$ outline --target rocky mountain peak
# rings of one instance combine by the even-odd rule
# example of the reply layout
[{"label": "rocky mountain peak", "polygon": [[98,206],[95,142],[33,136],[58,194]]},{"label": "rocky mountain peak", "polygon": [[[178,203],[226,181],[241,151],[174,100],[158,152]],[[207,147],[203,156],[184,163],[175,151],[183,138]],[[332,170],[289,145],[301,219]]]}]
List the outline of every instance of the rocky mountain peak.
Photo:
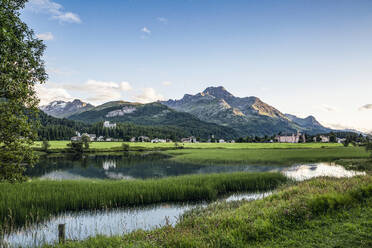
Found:
[{"label": "rocky mountain peak", "polygon": [[219,87],[209,87],[205,89],[202,93],[205,95],[210,95],[215,97],[218,98],[226,99],[227,98],[231,98],[235,97],[222,86],[217,86]]},{"label": "rocky mountain peak", "polygon": [[78,99],[76,99],[71,102],[72,101],[61,101],[63,100],[54,101],[46,105],[40,107],[41,110],[47,114],[53,116],[53,117],[62,118],[67,117],[80,112],[88,110],[94,107],[94,106],[88,103],[82,101]]}]

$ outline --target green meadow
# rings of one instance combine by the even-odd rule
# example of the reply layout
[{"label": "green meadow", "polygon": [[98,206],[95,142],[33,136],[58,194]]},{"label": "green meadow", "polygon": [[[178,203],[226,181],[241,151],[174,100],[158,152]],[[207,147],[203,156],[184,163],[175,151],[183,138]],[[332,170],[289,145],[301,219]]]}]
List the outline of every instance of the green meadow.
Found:
[{"label": "green meadow", "polygon": [[[184,148],[207,149],[270,149],[301,148],[310,148],[333,147],[342,147],[342,145],[337,143],[305,143],[301,144],[281,143],[182,143],[178,143],[184,146]],[[90,149],[110,149],[121,148],[122,144],[124,143],[128,144],[131,148],[139,149],[137,148],[150,149],[163,149],[165,148],[174,149],[176,143],[160,143],[138,142],[90,142]],[[51,149],[64,149],[68,148],[67,145],[71,141],[50,141]],[[39,141],[34,144],[34,148],[41,148],[43,142]]]},{"label": "green meadow", "polygon": [[170,177],[162,179],[138,180],[91,180],[69,181],[52,181],[36,180],[20,184],[0,183],[0,231],[8,231],[14,228],[41,221],[59,213],[70,211],[92,210],[151,204],[165,202],[176,202],[207,201],[214,200],[225,194],[236,192],[257,191],[270,190],[287,181],[286,177],[278,173],[228,173],[224,174],[211,174]]},{"label": "green meadow", "polygon": [[330,147],[328,148],[295,148],[297,149],[289,148],[275,149],[271,148],[263,149],[258,148],[244,149],[194,149],[172,150],[166,151],[165,153],[172,156],[172,160],[179,162],[184,162],[202,164],[231,164],[231,165],[244,163],[251,164],[263,164],[286,165],[292,165],[293,163],[308,162],[330,162],[342,159],[346,159],[367,158],[371,155],[362,147]]},{"label": "green meadow", "polygon": [[372,247],[372,176],[366,176],[344,179],[319,178],[283,187],[272,195],[262,200],[212,204],[205,209],[198,209],[186,213],[175,227],[167,226],[151,231],[137,231],[128,235],[109,237],[101,236],[93,237],[81,242],[68,242],[64,244],[53,246],[62,248],[101,247],[252,247]]}]

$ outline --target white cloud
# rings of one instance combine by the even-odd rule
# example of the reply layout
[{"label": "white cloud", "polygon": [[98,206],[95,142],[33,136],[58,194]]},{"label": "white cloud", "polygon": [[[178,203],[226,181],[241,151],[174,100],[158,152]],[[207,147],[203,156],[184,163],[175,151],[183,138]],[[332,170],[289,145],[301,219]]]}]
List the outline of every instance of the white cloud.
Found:
[{"label": "white cloud", "polygon": [[31,0],[26,4],[26,9],[30,10],[36,13],[45,13],[51,16],[52,20],[53,19],[59,20],[62,24],[63,22],[76,23],[81,23],[81,19],[80,18],[77,14],[70,12],[66,12],[61,4],[54,2],[50,0]]},{"label": "white cloud", "polygon": [[324,104],[319,107],[319,108],[323,110],[324,111],[330,112],[334,112],[338,110],[334,107]]},{"label": "white cloud", "polygon": [[51,18],[59,20],[61,22],[77,23],[81,23],[81,20],[78,15],[71,12],[67,12],[56,16],[54,16]]},{"label": "white cloud", "polygon": [[172,82],[169,81],[165,81],[161,83],[163,84],[161,85],[168,86],[172,85]]},{"label": "white cloud", "polygon": [[168,19],[167,19],[163,17],[158,17],[157,20],[158,21],[164,24],[167,24],[168,23]]},{"label": "white cloud", "polygon": [[50,32],[46,32],[48,33],[44,33],[36,34],[36,36],[37,38],[45,41],[49,41],[54,39],[54,37],[52,33]]},{"label": "white cloud", "polygon": [[120,100],[135,101],[143,103],[148,103],[160,100],[164,100],[164,97],[153,88],[133,89],[130,83],[125,81],[119,82],[107,81],[89,80],[81,84],[58,84],[48,83],[45,85],[37,85],[36,90],[43,106],[51,101],[60,100],[70,101],[74,99],[80,99],[88,102],[94,105],[98,105],[107,102]]},{"label": "white cloud", "polygon": [[40,105],[45,105],[53,101],[60,100],[69,101],[73,99],[71,95],[67,92],[67,90],[62,87],[48,87],[44,85],[39,84],[35,86],[35,90],[40,100]]},{"label": "white cloud", "polygon": [[363,105],[363,106],[358,109],[360,110],[372,110],[372,104],[367,104]]},{"label": "white cloud", "polygon": [[154,102],[160,100],[164,100],[164,97],[160,94],[159,94],[154,90],[156,89],[150,88],[144,88],[142,91],[142,93],[134,97],[135,100],[141,103],[147,103]]},{"label": "white cloud", "polygon": [[131,87],[130,83],[126,82],[121,82],[120,85],[121,90],[126,91],[132,90],[132,85]]},{"label": "white cloud", "polygon": [[150,35],[151,33],[151,29],[150,31],[147,27],[143,27],[141,30],[141,32],[146,33],[144,34]]},{"label": "white cloud", "polygon": [[68,90],[73,91],[77,94],[83,95],[83,97],[77,97],[79,98],[83,98],[90,102],[94,104],[99,104],[110,101],[119,100],[123,99],[124,97],[123,93],[132,90],[132,86],[127,82],[121,82],[119,83],[110,81],[106,81],[89,80],[84,83],[85,84],[77,85],[66,84],[63,87]]}]

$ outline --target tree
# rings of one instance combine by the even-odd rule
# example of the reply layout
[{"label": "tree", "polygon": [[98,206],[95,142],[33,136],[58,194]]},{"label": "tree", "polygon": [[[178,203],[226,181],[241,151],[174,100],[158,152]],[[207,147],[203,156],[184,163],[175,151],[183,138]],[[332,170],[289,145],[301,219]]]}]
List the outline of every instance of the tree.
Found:
[{"label": "tree", "polygon": [[84,149],[83,151],[83,142],[81,141],[70,141],[72,142],[66,145],[71,148],[72,152],[79,154],[83,153]]},{"label": "tree", "polygon": [[348,147],[351,141],[351,140],[348,136],[343,143],[344,147]]},{"label": "tree", "polygon": [[83,135],[81,138],[83,145],[84,143],[84,148],[87,149],[89,149],[90,137],[86,135]]},{"label": "tree", "polygon": [[128,152],[130,149],[130,145],[125,143],[122,143],[122,147],[123,151]]},{"label": "tree", "polygon": [[51,146],[48,140],[43,140],[42,146],[42,150],[46,152],[47,152],[50,146]]},{"label": "tree", "polygon": [[26,0],[1,0],[0,3],[0,145],[0,182],[5,180],[13,182],[25,180],[23,173],[25,169],[25,165],[32,165],[36,161],[36,157],[30,146],[37,137],[36,129],[36,124],[37,107],[39,102],[34,88],[37,83],[43,83],[47,78],[42,57],[45,47],[41,40],[36,39],[33,32],[20,18],[20,10],[24,7]]},{"label": "tree", "polygon": [[366,150],[367,152],[371,152],[371,158],[372,156],[372,142],[369,140],[367,140],[366,146]]}]

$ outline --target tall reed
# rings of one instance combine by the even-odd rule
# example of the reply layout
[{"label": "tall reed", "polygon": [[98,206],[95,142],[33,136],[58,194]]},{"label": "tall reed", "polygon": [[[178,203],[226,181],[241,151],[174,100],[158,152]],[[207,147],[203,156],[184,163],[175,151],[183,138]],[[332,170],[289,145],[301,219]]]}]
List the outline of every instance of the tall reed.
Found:
[{"label": "tall reed", "polygon": [[13,228],[44,220],[51,216],[62,212],[111,208],[149,204],[164,202],[184,202],[189,201],[212,200],[223,194],[241,191],[256,191],[273,189],[287,180],[284,176],[278,173],[241,173],[235,173],[200,175],[193,175],[160,179],[119,181],[99,180],[65,181],[44,181],[40,180],[19,184],[0,183],[0,219],[2,232],[7,231]]}]

